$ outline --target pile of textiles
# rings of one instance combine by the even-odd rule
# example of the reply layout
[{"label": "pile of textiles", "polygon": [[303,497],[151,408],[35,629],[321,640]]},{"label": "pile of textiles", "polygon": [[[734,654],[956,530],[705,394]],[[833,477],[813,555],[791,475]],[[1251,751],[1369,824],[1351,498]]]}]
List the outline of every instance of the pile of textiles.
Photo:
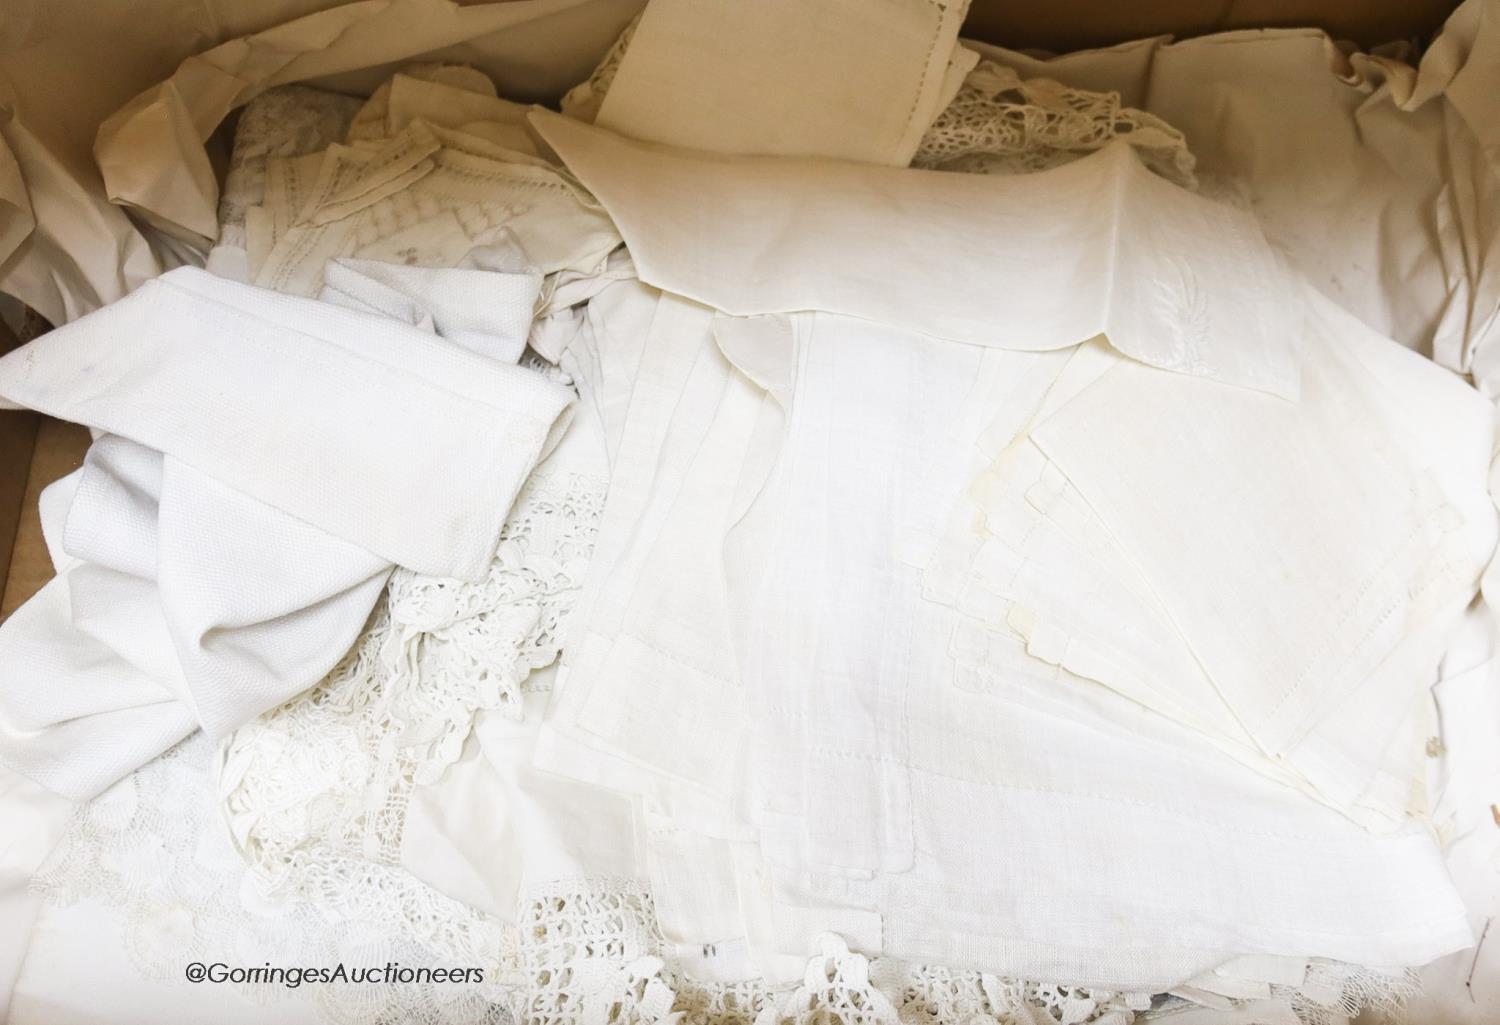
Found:
[{"label": "pile of textiles", "polygon": [[[182,267],[0,359],[0,399],[93,427],[86,463],[42,494],[43,527],[59,575],[0,629],[0,804],[15,837],[0,868],[27,886],[0,907],[19,939],[8,1021],[677,1023],[1333,1025],[1421,1000],[1447,1014],[1472,995],[1476,926],[1493,914],[1500,624],[1493,607],[1495,409],[1492,190],[1453,200],[1471,214],[1438,234],[1470,256],[1467,274],[1369,282],[1295,235],[1296,190],[1196,153],[1181,124],[958,40],[963,4],[908,0],[867,8],[778,0],[751,8],[652,0],[560,110],[503,100],[486,74],[454,63],[411,63],[362,100],[295,84],[262,93],[241,114],[206,269]],[[182,981],[189,967],[404,967],[427,976],[298,985],[243,973],[220,986]],[[1457,163],[1482,143],[1423,121]]]}]

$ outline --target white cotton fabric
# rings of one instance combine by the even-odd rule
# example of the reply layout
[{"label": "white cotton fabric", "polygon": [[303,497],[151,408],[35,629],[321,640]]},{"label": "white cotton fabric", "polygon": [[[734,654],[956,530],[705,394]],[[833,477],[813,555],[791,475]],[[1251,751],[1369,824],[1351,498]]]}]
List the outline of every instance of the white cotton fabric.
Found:
[{"label": "white cotton fabric", "polygon": [[[362,268],[340,267],[341,297],[349,304],[377,310],[400,297],[406,322],[273,294],[187,270],[152,283],[120,303],[48,336],[0,365],[0,393],[6,401],[85,422],[103,432],[71,487],[64,520],[50,501],[49,544],[65,554],[64,571],[0,630],[0,677],[5,681],[2,756],[5,763],[69,797],[90,796],[199,728],[217,738],[322,678],[357,636],[396,562],[468,580],[493,557],[500,527],[517,491],[563,421],[572,391],[537,374],[469,351],[520,355],[539,285],[538,276]],[[432,450],[468,460],[477,477],[443,473],[432,466]],[[412,321],[453,331],[452,341],[410,325]],[[458,294],[471,300],[433,312]]]},{"label": "white cotton fabric", "polygon": [[526,346],[543,283],[541,273],[508,274],[492,270],[410,267],[365,260],[345,259],[331,262],[325,269],[320,301],[390,318],[427,330],[478,354],[505,363],[518,363]]},{"label": "white cotton fabric", "polygon": [[[999,182],[984,176],[905,170],[824,161],[718,157],[637,143],[556,115],[536,113],[531,117],[540,132],[613,214],[643,281],[736,315],[823,309],[975,345],[1032,350],[1067,348],[1103,332],[1124,355],[1155,366],[1289,396],[1297,389],[1291,347],[1299,316],[1296,292],[1250,216],[1188,194],[1145,170],[1122,141],[1068,165]],[[1146,212],[1169,202],[1176,216],[1165,221]],[[1273,295],[1290,298],[1273,307],[1264,300]],[[1211,338],[1232,338],[1234,344],[1208,345]],[[1193,244],[1211,236],[1213,247]]]},{"label": "white cotton fabric", "polygon": [[[1217,387],[1177,388],[1185,379],[1145,371],[1124,361],[1034,429],[1030,437],[1078,489],[1145,577],[1235,716],[1268,754],[1285,759],[1339,806],[1348,806],[1371,786],[1372,758],[1383,751],[1441,653],[1495,545],[1494,515],[1481,474],[1489,446],[1489,407],[1470,387],[1420,357],[1405,355],[1320,297],[1312,296],[1310,324],[1305,332],[1301,399],[1293,405]],[[1404,383],[1406,415],[1386,413],[1395,378]],[[1407,794],[1398,784],[1399,806],[1387,810],[1399,818]],[[1408,427],[1419,418],[1426,438]]]},{"label": "white cotton fabric", "polygon": [[[1077,414],[1114,381],[1118,357],[1085,346],[1067,369],[1084,387],[1057,385],[1026,439],[998,453],[952,517],[948,546],[926,575],[927,595],[975,618],[954,645],[971,687],[991,687],[996,667],[1014,663],[1018,652],[1095,680],[1222,741],[1227,753],[1288,784],[1305,789],[1373,826],[1398,822],[1413,808],[1409,757],[1387,753],[1410,710],[1425,671],[1435,660],[1493,544],[1493,517],[1477,474],[1487,452],[1488,406],[1453,376],[1386,344],[1322,298],[1313,295],[1304,396],[1297,405],[1256,402],[1243,392],[1211,390],[1174,433],[1138,438],[1117,454],[1099,438],[1124,436],[1133,421],[1167,429],[1172,401],[1163,394],[1133,394],[1073,444],[1096,471],[1125,473],[1129,480],[1104,503],[1042,454],[1053,423]],[[1332,657],[1383,665],[1379,673],[1353,669],[1358,691],[1340,702],[1332,670],[1313,673],[1306,686],[1323,688],[1324,709],[1308,713],[1295,744],[1279,748],[1255,713],[1279,701],[1263,681],[1288,678],[1288,671],[1263,664],[1232,682],[1213,659],[1209,631],[1232,629],[1217,650],[1245,659],[1255,619],[1290,609],[1299,628],[1316,631],[1315,618],[1340,604],[1334,593],[1308,600],[1320,582],[1377,603],[1376,613],[1395,622],[1384,638],[1362,625],[1353,609],[1338,615],[1367,651],[1347,642]],[[1222,458],[1225,451],[1248,453],[1271,441],[1278,420],[1329,408],[1328,369],[1336,366],[1349,394],[1326,427],[1292,429],[1283,451],[1306,454],[1327,443],[1348,446],[1311,464],[1288,456],[1266,462],[1256,480],[1299,471],[1311,476],[1265,490],[1267,507],[1248,514],[1247,537],[1222,545],[1231,516],[1199,509],[1222,529],[1207,534],[1172,511],[1205,499],[1215,473],[1225,473],[1236,499],[1222,508],[1251,510],[1255,496],[1242,485],[1243,468]],[[1406,520],[1383,547],[1363,540],[1377,560],[1410,543],[1404,574],[1411,600],[1398,614],[1391,586],[1351,584],[1353,558],[1334,554],[1350,538],[1344,515],[1317,522],[1322,510],[1368,507],[1396,515],[1407,492],[1414,496]],[[1141,555],[1116,543],[1126,532],[1110,522],[1111,501],[1140,502],[1142,481],[1155,481],[1145,495],[1179,488],[1176,498],[1136,525],[1136,536],[1170,537],[1176,522],[1185,526],[1158,559],[1195,568],[1179,576],[1184,586],[1222,588],[1219,598],[1174,599],[1169,569],[1143,573]],[[1403,448],[1419,474],[1403,486],[1399,467],[1372,464],[1361,484],[1354,474],[1370,441],[1393,429],[1409,439],[1448,433],[1442,444],[1399,444],[1391,434],[1377,449]],[[1273,579],[1255,569],[1283,560],[1293,567],[1298,595],[1238,605],[1233,589]],[[1178,457],[1160,471],[1178,484],[1161,484],[1149,469],[1159,452],[1185,453],[1201,441],[1205,463],[1185,476]],[[1364,488],[1357,494],[1323,497],[1288,521],[1274,515],[1289,493],[1311,496],[1329,487]],[[1228,564],[1206,576],[1200,569],[1227,553],[1237,557],[1279,532],[1279,538],[1257,558],[1244,558],[1238,585]],[[1254,405],[1235,439],[1215,433],[1241,399]],[[1293,630],[1283,623],[1264,650],[1285,655]],[[1291,751],[1341,743],[1340,761]],[[1203,538],[1209,547],[1185,562],[1181,554]],[[1319,559],[1340,561],[1321,576],[1311,571]],[[1299,544],[1310,552],[1288,560],[1285,553]]]},{"label": "white cotton fabric", "polygon": [[91,447],[69,514],[63,548],[80,563],[49,583],[0,633],[0,673],[7,681],[3,760],[51,789],[76,798],[90,796],[200,727],[216,738],[322,677],[357,634],[389,575],[390,562],[234,490],[169,457],[111,434]]},{"label": "white cotton fabric", "polygon": [[583,785],[531,765],[536,735],[548,697],[542,692],[525,696],[522,718],[514,720],[490,711],[479,715],[470,744],[441,780],[417,789],[407,806],[400,856],[402,867],[438,890],[503,922],[517,923],[521,895],[560,883],[601,877],[622,880],[642,877],[634,803],[614,791]]},{"label": "white cotton fabric", "polygon": [[[533,144],[503,138],[498,142],[474,133],[477,127],[507,122],[471,121],[456,131],[413,116],[402,128],[299,157],[269,163],[264,203],[247,211],[246,247],[254,283],[286,294],[317,295],[328,261],[349,257],[413,266],[454,267],[473,251],[523,235],[529,264],[544,275],[564,271],[592,274],[600,269],[620,240],[608,218],[576,184],[536,154]],[[357,118],[351,132],[363,127]]]},{"label": "white cotton fabric", "polygon": [[[784,887],[782,903],[809,909],[788,919],[777,941],[787,951],[839,921],[835,908],[863,909],[873,920],[881,950],[901,956],[969,963],[997,945],[1006,971],[1104,986],[1165,986],[1180,973],[1205,970],[1231,953],[1311,950],[1364,962],[1426,958],[1445,945],[1466,942],[1434,845],[1419,827],[1379,840],[1331,812],[1241,770],[1177,727],[1113,715],[1088,723],[1076,709],[1059,716],[957,688],[944,646],[953,629],[952,613],[922,604],[904,541],[942,521],[939,497],[957,487],[956,469],[910,420],[882,433],[897,409],[921,409],[921,424],[941,436],[950,423],[930,402],[909,405],[896,398],[926,384],[936,393],[958,393],[965,369],[932,351],[946,347],[850,320],[815,317],[800,370],[778,482],[765,496],[779,510],[783,532],[730,585],[761,597],[747,606],[744,688],[772,719],[757,743],[767,760],[758,777],[784,808],[760,842]],[[1355,929],[1352,907],[1397,900]],[[906,484],[889,493],[868,482],[876,467]],[[1398,864],[1406,893],[1388,897],[1384,873]],[[1324,846],[1316,867],[1290,868],[1313,843]],[[1117,934],[1109,923],[1129,904],[1128,923]],[[1091,884],[1106,874],[1116,881],[1106,896]],[[880,507],[881,494],[906,496],[900,506]]]},{"label": "white cotton fabric", "polygon": [[1045,58],[971,41],[981,54],[1030,78],[1046,78],[1084,89],[1120,92],[1123,102],[1158,115],[1186,136],[1203,192],[1252,210],[1267,236],[1318,289],[1378,331],[1472,378],[1487,396],[1496,394],[1494,340],[1500,325],[1500,233],[1495,230],[1500,173],[1494,129],[1500,55],[1500,18],[1489,0],[1472,0],[1459,6],[1413,67],[1399,47],[1349,54],[1318,29],[1300,28],[1226,32],[1177,41],[1165,37]]},{"label": "white cotton fabric", "polygon": [[[572,399],[569,390],[523,369],[489,360],[408,325],[214,278],[186,267],[146,286],[80,325],[52,332],[0,362],[0,391],[9,405],[31,408],[129,438],[212,474],[216,479],[405,567],[473,580],[487,567],[505,510]],[[448,473],[446,459],[467,469],[463,474]],[[441,466],[430,457],[436,446],[447,455]]]},{"label": "white cotton fabric", "polygon": [[963,0],[889,0],[876,5],[813,4],[780,0],[740,8],[681,0],[650,0],[597,115],[597,124],[636,138],[704,151],[829,157],[900,166],[909,162],[929,124],[950,98],[974,59],[956,40],[968,4]]},{"label": "white cotton fabric", "polygon": [[[1491,430],[1483,402],[1452,376],[1379,339],[1285,273],[1245,216],[1193,197],[1145,172],[1123,144],[1052,171],[1002,181],[789,160],[713,158],[623,141],[555,117],[533,116],[539,130],[615,216],[644,280],[662,288],[626,416],[612,493],[580,631],[538,752],[593,752],[565,771],[636,795],[678,833],[654,825],[653,883],[683,887],[672,926],[681,943],[725,940],[725,906],[686,896],[733,880],[742,906],[764,900],[769,917],[741,919],[749,962],[767,966],[834,930],[863,950],[1113,987],[1170,988],[1244,953],[1412,965],[1469,943],[1468,927],[1430,834],[1404,817],[1412,773],[1410,711],[1494,545],[1495,515],[1485,490]],[[1046,560],[1061,552],[1096,596],[1128,613],[1065,624],[1116,641],[1082,680],[1054,623],[1044,632],[975,594],[923,594],[924,570],[951,547],[976,470],[991,473],[992,533],[1021,557],[1041,558],[1027,601],[1044,596]],[[1294,713],[1257,685],[1284,678],[1275,615],[1304,630],[1302,659],[1322,659]],[[1109,658],[1141,623],[1157,646],[1143,692]],[[1291,576],[1261,572],[1276,560],[1325,560],[1308,599]],[[1366,797],[1386,815],[1378,836],[1341,813]],[[1236,647],[1213,632],[1226,622],[1264,632],[1262,645]],[[1175,559],[1160,538],[1193,529],[1194,561]],[[1390,402],[1396,376],[1419,380],[1405,409]],[[1174,395],[1190,406],[1197,431],[1172,426]],[[1008,584],[996,552],[976,567]],[[1226,548],[1208,525],[1246,533]],[[1048,599],[1054,616],[1068,612],[1066,590]],[[1103,343],[1049,356],[1098,335]]]}]

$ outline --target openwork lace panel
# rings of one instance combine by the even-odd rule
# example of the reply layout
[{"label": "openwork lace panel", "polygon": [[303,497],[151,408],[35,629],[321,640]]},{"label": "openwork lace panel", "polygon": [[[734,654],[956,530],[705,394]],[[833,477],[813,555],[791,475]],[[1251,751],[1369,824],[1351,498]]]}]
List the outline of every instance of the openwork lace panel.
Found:
[{"label": "openwork lace panel", "polygon": [[321,684],[237,732],[227,743],[221,773],[226,811],[250,862],[264,877],[305,891],[306,874],[328,853],[393,865],[398,861],[407,801],[414,786],[437,779],[458,756],[479,711],[492,708],[516,716],[529,674],[557,659],[562,624],[581,585],[602,509],[605,481],[593,475],[535,472],[517,499],[486,579],[474,584],[398,570],[359,643]]},{"label": "openwork lace panel", "polygon": [[[674,970],[667,957],[649,893],[636,881],[589,879],[553,884],[525,895],[517,925],[503,925],[442,897],[400,870],[353,858],[325,858],[322,870],[304,878],[323,883],[300,898],[272,890],[231,851],[213,843],[219,833],[211,768],[217,753],[199,733],[88,805],[73,824],[68,840],[32,884],[54,904],[96,900],[115,907],[132,961],[145,977],[169,983],[189,960],[332,965],[480,966],[486,969],[484,986],[330,984],[289,991],[278,985],[240,985],[239,993],[274,1016],[279,1002],[314,999],[323,1018],[331,1023],[402,1022],[408,1025],[668,1023],[672,1025],[1129,1025],[1154,1019],[1184,1005],[1179,1000],[1032,983],[854,954],[836,937],[824,936],[798,982],[777,988],[753,982],[713,984],[690,980]],[[1363,1007],[1396,1008],[1411,980],[1328,963],[1313,963],[1300,991],[1279,991],[1307,1025],[1339,1025]]]},{"label": "openwork lace panel", "polygon": [[1022,80],[1014,70],[983,60],[967,77],[953,101],[929,127],[913,160],[913,166],[970,173],[1015,174],[1042,170],[1064,164],[1119,139],[1129,143],[1149,168],[1166,179],[1187,187],[1194,187],[1194,160],[1181,133],[1161,119],[1146,112],[1122,106],[1118,94],[1075,89],[1047,79]]},{"label": "openwork lace panel", "polygon": [[[507,925],[435,891],[398,866],[407,802],[418,777],[442,771],[477,708],[514,709],[529,667],[550,663],[597,526],[604,485],[598,478],[565,474],[534,479],[518,504],[487,580],[467,585],[410,575],[395,581],[355,647],[321,684],[239,731],[218,750],[198,734],[86,806],[33,885],[53,904],[98,900],[114,906],[131,958],[144,977],[167,982],[195,958],[258,963],[484,967],[486,982],[478,987],[443,985],[318,986],[301,991],[331,1023],[404,1021],[421,1025],[514,1021],[533,1025],[656,1022],[684,1025],[949,1025],[1130,1025],[1172,1008],[1177,1001],[1025,981],[858,955],[833,936],[824,937],[797,985],[707,984],[678,972],[658,929],[650,892],[635,880],[570,880],[522,895],[518,924]],[[1315,964],[1301,990],[1281,994],[1309,1025],[1335,1025],[1360,1006],[1398,1001],[1406,978]],[[295,998],[281,987],[246,985],[241,995],[268,1005]]]}]

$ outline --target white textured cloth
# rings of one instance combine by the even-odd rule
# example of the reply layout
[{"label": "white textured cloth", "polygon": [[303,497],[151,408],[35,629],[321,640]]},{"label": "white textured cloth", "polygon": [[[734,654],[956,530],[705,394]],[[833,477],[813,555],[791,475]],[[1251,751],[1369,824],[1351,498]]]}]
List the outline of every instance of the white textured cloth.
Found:
[{"label": "white textured cloth", "polygon": [[347,142],[376,141],[393,137],[417,120],[475,135],[511,150],[537,156],[537,151],[525,126],[528,107],[498,97],[490,77],[472,68],[460,65],[419,65],[397,74],[374,91],[352,125]]},{"label": "white textured cloth", "polygon": [[[489,360],[407,324],[214,278],[186,267],[146,286],[82,324],[53,331],[0,362],[0,393],[10,405],[31,408],[129,438],[213,475],[215,479],[405,567],[472,580],[485,572],[506,509],[571,401],[571,391],[523,369]],[[466,472],[452,473],[431,458],[435,445]]]},{"label": "white textured cloth", "polygon": [[465,268],[422,268],[343,258],[327,265],[319,299],[339,306],[395,319],[437,334],[480,355],[506,363],[516,364],[524,351],[543,284],[540,273],[509,273]]},{"label": "white textured cloth", "polygon": [[52,789],[75,798],[90,796],[200,727],[216,738],[321,678],[358,633],[389,575],[391,563],[146,447],[106,434],[91,447],[68,517],[63,547],[79,563],[51,582],[0,629],[0,673],[7,682],[0,759]]},{"label": "white textured cloth", "polygon": [[[0,393],[7,401],[79,420],[104,431],[75,480],[60,535],[53,515],[50,542],[67,555],[67,569],[0,630],[4,762],[53,789],[76,798],[91,795],[200,727],[216,738],[305,689],[328,672],[359,633],[395,562],[469,579],[492,558],[505,514],[532,467],[549,446],[573,393],[536,373],[474,354],[466,346],[519,356],[540,280],[535,276],[343,268],[344,299],[374,309],[389,301],[392,281],[408,286],[403,318],[452,330],[453,342],[397,320],[284,297],[185,270],[151,284],[120,303],[48,336],[0,364]],[[445,473],[431,464],[433,447],[467,463],[477,475]],[[471,305],[434,315],[435,304],[462,292]],[[460,275],[458,290],[440,275]]]}]

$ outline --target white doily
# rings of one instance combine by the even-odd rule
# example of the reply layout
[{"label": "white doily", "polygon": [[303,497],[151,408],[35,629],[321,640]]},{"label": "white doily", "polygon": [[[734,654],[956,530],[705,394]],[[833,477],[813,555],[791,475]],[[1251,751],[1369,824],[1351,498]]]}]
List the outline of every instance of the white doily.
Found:
[{"label": "white doily", "polygon": [[[673,970],[656,924],[650,895],[638,884],[606,879],[551,885],[525,902],[517,942],[525,981],[511,1009],[526,1025],[594,1025],[605,1022],[670,1022],[674,1025],[1131,1025],[1166,1016],[1187,1004],[1182,1000],[1019,981],[985,973],[909,964],[892,958],[867,958],[850,950],[838,936],[823,935],[798,984],[773,988],[757,982],[718,984],[692,980]],[[1394,1017],[1415,986],[1415,973],[1392,973],[1322,961],[1309,962],[1301,988],[1272,986],[1273,996],[1289,1005],[1305,1025],[1344,1025],[1366,1007]]]}]

